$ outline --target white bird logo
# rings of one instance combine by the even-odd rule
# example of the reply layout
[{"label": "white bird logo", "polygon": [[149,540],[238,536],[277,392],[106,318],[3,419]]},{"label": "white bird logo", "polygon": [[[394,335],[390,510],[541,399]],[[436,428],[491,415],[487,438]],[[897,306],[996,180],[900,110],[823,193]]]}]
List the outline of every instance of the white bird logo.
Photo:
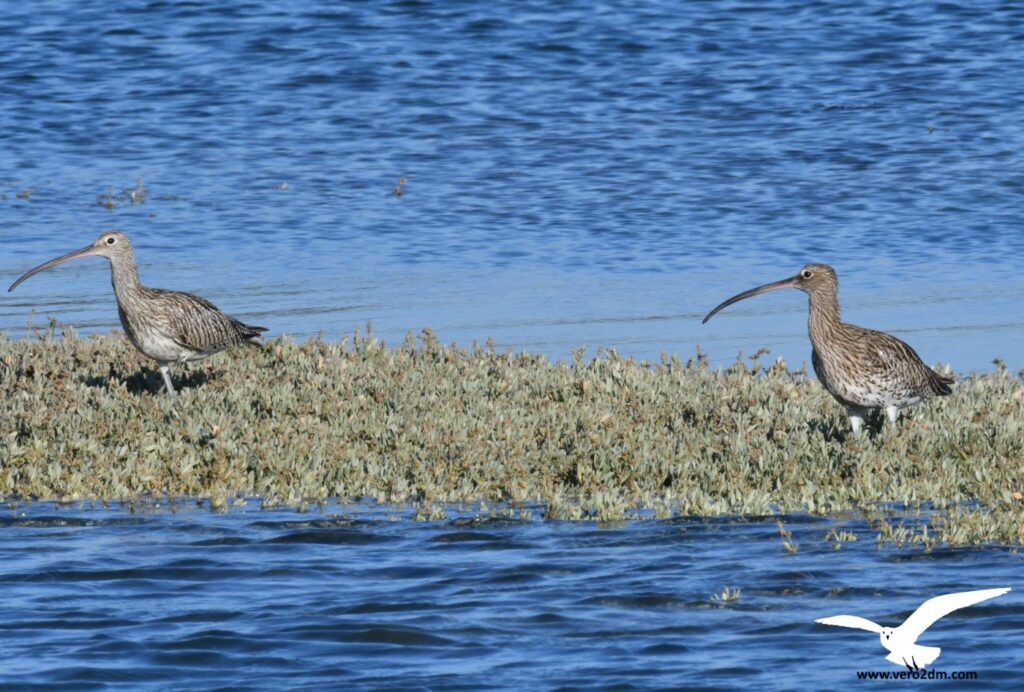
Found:
[{"label": "white bird logo", "polygon": [[949,613],[1007,593],[1011,588],[994,588],[941,595],[927,600],[897,628],[883,627],[860,616],[842,615],[818,619],[817,623],[865,630],[879,634],[881,643],[890,653],[886,659],[898,665],[904,665],[911,670],[918,670],[931,664],[942,653],[939,647],[918,646],[916,641],[932,624]]}]

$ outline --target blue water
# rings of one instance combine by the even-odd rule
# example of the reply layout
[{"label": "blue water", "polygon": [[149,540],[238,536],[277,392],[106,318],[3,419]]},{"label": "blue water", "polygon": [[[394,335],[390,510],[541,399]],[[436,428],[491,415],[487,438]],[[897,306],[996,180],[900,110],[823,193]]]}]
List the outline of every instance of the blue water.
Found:
[{"label": "blue water", "polygon": [[[964,372],[989,370],[997,354],[1013,369],[1024,368],[1024,165],[1024,89],[1024,7],[1012,3],[760,2],[533,3],[319,2],[51,2],[5,3],[0,15],[0,285],[115,226],[131,234],[148,285],[196,291],[235,315],[292,336],[336,338],[368,323],[389,343],[430,325],[444,341],[485,341],[565,358],[573,349],[608,347],[642,359],[703,349],[717,365],[765,346],[795,366],[807,360],[806,301],[796,292],[773,294],[734,306],[702,327],[700,316],[737,291],[794,274],[805,261],[831,262],[839,273],[846,319],[904,337],[926,359]],[[852,521],[864,539],[837,552],[813,533],[796,556],[781,552],[774,523],[640,523],[608,528],[531,522],[467,527],[372,520],[352,526],[303,526],[309,515],[81,512],[30,504],[10,513],[0,531],[4,610],[0,673],[10,683],[211,686],[551,687],[580,685],[818,687],[847,683],[857,668],[889,668],[872,637],[814,626],[812,618],[842,611],[896,620],[935,592],[1017,583],[1019,556],[995,549],[920,554],[920,549],[876,549],[866,521]],[[118,328],[105,262],[92,258],[38,276],[0,299],[0,330],[19,337],[51,316],[86,333]],[[980,670],[984,688],[1011,687],[1020,668],[1020,605],[1013,594],[945,623],[941,667]],[[742,587],[737,604],[710,608],[709,597],[725,586]],[[146,200],[133,206],[125,192],[141,178]]]},{"label": "blue water", "polygon": [[[485,341],[566,357],[576,347],[613,347],[642,359],[665,351],[691,355],[698,344],[719,364],[766,345],[796,366],[808,359],[804,297],[795,291],[746,302],[701,327],[699,317],[737,291],[794,274],[807,260],[833,263],[841,280],[847,319],[908,339],[928,362],[949,362],[957,371],[988,370],[995,355],[1024,368],[1024,226],[1023,112],[1024,8],[1010,3],[933,4],[896,8],[885,2],[780,2],[614,3],[333,2],[254,3],[74,2],[66,0],[7,6],[0,17],[0,186],[2,205],[0,283],[115,226],[132,234],[148,284],[195,291],[276,333],[336,338],[371,320],[376,334],[392,342],[430,325],[444,340]],[[95,259],[38,277],[0,300],[0,329],[16,335],[50,315],[86,331],[117,327],[105,262]],[[134,186],[141,175],[146,203],[105,209],[96,198]],[[391,193],[400,175],[408,179],[400,198]]]},{"label": "blue water", "polygon": [[[878,548],[862,519],[838,523],[783,516],[798,552],[786,552],[773,522],[728,519],[649,521],[606,526],[521,519],[473,520],[465,516],[428,524],[406,521],[407,511],[364,506],[328,507],[322,512],[261,511],[256,502],[222,515],[196,509],[101,510],[38,504],[0,513],[0,574],[5,612],[0,631],[0,682],[25,686],[125,685],[130,687],[212,689],[355,688],[512,689],[590,688],[815,689],[857,685],[856,671],[897,671],[874,634],[814,624],[814,619],[847,612],[895,626],[931,594],[1008,584],[1023,566],[1020,554],[989,549],[937,550]],[[1011,593],[938,621],[920,641],[944,648],[935,670],[978,672],[977,689],[1019,689],[1024,609],[1019,594]],[[860,534],[838,550],[822,540],[831,525]],[[726,587],[739,589],[738,599],[724,604],[713,599]]]}]

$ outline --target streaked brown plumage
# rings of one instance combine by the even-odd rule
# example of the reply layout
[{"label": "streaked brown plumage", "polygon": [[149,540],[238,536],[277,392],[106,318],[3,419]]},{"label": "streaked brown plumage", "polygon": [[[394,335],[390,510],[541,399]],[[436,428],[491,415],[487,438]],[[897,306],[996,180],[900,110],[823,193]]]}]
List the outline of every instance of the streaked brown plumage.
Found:
[{"label": "streaked brown plumage", "polygon": [[267,328],[247,325],[225,314],[208,301],[194,294],[146,287],[141,284],[130,241],[126,235],[117,231],[102,233],[92,244],[44,263],[28,271],[10,286],[9,292],[33,275],[63,262],[82,257],[98,255],[110,260],[112,282],[118,306],[119,317],[127,337],[140,352],[158,362],[168,393],[175,396],[168,365],[200,359],[241,343],[261,344],[260,335]]},{"label": "streaked brown plumage", "polygon": [[820,264],[808,264],[794,277],[755,288],[732,297],[713,309],[704,319],[705,324],[716,313],[735,302],[763,293],[784,288],[796,288],[809,294],[809,311],[808,330],[812,346],[812,365],[821,383],[848,412],[854,432],[859,432],[865,415],[871,408],[884,408],[890,421],[895,424],[899,409],[932,397],[950,394],[954,379],[940,375],[927,366],[910,346],[889,334],[842,322],[837,296],[839,280],[831,266]]}]

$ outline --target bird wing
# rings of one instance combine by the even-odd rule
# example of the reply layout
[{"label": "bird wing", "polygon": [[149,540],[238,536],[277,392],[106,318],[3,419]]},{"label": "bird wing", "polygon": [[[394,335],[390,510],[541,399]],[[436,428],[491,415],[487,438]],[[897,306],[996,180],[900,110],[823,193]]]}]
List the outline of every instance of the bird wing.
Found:
[{"label": "bird wing", "polygon": [[844,615],[839,615],[830,617],[818,619],[815,622],[828,625],[859,629],[881,634],[882,627],[876,623],[858,616]]},{"label": "bird wing", "polygon": [[870,359],[881,370],[899,369],[905,367],[908,362],[917,363],[920,367],[930,369],[923,361],[913,348],[898,338],[886,333],[875,330],[864,330],[871,333],[873,343],[868,355]]},{"label": "bird wing", "polygon": [[174,306],[167,313],[174,339],[181,346],[191,350],[202,352],[213,352],[224,348],[240,341],[232,319],[209,301],[191,293],[153,289],[161,293],[164,301]]},{"label": "bird wing", "polygon": [[902,379],[913,373],[917,375],[911,377],[911,381],[916,380],[916,386],[938,395],[949,395],[952,391],[949,386],[955,381],[953,378],[940,375],[925,363],[913,348],[901,340],[889,334],[875,330],[862,329],[864,333],[869,334],[871,338],[865,340],[871,344],[866,353],[868,361],[875,372],[891,374]]},{"label": "bird wing", "polygon": [[1004,594],[1012,590],[1007,587],[946,594],[929,599],[916,609],[896,631],[901,638],[909,638],[909,642],[915,642],[920,635],[937,620],[954,611]]}]

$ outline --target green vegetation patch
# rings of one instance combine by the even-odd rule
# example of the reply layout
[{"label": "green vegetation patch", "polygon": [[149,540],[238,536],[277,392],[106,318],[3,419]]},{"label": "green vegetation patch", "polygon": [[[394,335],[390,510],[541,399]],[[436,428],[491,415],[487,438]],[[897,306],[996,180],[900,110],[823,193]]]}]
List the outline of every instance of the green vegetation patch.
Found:
[{"label": "green vegetation patch", "polygon": [[240,348],[174,372],[180,395],[176,404],[163,393],[158,372],[119,335],[55,338],[51,332],[35,339],[0,339],[0,490],[1,494],[51,499],[128,499],[151,495],[223,498],[256,494],[266,502],[296,505],[332,498],[372,498],[385,503],[416,503],[424,517],[438,516],[446,504],[469,502],[541,502],[551,518],[617,520],[644,510],[655,516],[862,512],[876,517],[878,508],[895,503],[928,518],[921,530],[882,525],[879,535],[886,540],[952,544],[1024,542],[1024,381],[1005,369],[959,380],[953,395],[903,411],[897,431],[874,422],[867,436],[853,437],[843,410],[813,379],[778,362],[764,369],[755,357],[724,370],[710,369],[703,358],[642,363],[606,351],[593,358],[553,363],[541,356],[441,345],[429,330],[392,348],[360,335],[339,342],[275,340],[262,348]]}]

